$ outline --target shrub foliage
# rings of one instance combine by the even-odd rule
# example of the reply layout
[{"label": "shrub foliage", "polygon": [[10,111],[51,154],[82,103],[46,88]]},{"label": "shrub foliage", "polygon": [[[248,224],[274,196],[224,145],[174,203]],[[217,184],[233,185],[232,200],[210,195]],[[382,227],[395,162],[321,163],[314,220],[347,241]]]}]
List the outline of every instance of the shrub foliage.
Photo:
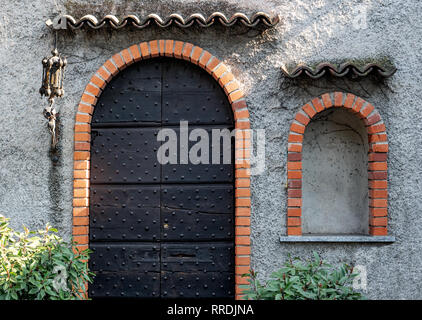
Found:
[{"label": "shrub foliage", "polygon": [[79,252],[73,251],[72,247],[74,243],[65,241],[54,233],[58,231],[47,224],[45,230],[30,231],[24,226],[24,232],[18,232],[9,227],[9,219],[0,215],[0,299],[13,300],[53,300],[82,299],[86,283],[92,282],[93,273],[88,270],[87,261],[90,253],[89,249]]},{"label": "shrub foliage", "polygon": [[311,260],[303,261],[298,258],[290,258],[285,262],[283,267],[277,271],[272,273],[269,279],[263,285],[257,278],[257,273],[252,270],[243,276],[248,277],[249,285],[245,285],[244,295],[244,299],[259,300],[359,300],[364,298],[360,293],[353,289],[353,279],[359,274],[353,271],[353,267],[343,264],[339,267],[335,267],[323,261],[316,252]]}]

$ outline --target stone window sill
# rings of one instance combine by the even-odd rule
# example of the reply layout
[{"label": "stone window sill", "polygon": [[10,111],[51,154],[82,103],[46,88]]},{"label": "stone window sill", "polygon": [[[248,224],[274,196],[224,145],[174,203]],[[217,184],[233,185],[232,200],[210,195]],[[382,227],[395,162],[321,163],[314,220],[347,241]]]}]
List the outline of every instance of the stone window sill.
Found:
[{"label": "stone window sill", "polygon": [[316,235],[288,236],[280,236],[280,243],[395,243],[395,236],[381,236],[359,235]]}]

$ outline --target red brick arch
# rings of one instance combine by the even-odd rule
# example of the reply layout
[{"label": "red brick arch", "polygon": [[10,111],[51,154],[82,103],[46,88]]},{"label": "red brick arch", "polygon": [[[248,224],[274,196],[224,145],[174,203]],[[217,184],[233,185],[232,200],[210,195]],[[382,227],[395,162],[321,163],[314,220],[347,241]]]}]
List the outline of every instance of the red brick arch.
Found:
[{"label": "red brick arch", "polygon": [[79,104],[75,120],[74,135],[75,139],[74,150],[73,223],[73,236],[79,250],[89,247],[89,197],[91,118],[98,98],[103,90],[113,77],[128,66],[138,61],[163,56],[186,60],[199,66],[210,74],[224,90],[231,105],[234,116],[236,133],[235,138],[236,154],[235,171],[235,269],[236,298],[240,298],[240,289],[238,285],[248,283],[240,275],[249,271],[250,265],[250,165],[250,129],[249,114],[243,93],[233,75],[223,63],[209,52],[190,43],[171,40],[155,40],[136,44],[115,54],[102,65],[91,78],[85,89]]},{"label": "red brick arch", "polygon": [[388,145],[385,125],[382,120],[380,115],[373,105],[360,98],[350,93],[335,92],[324,94],[320,97],[315,98],[311,101],[303,106],[296,115],[291,125],[288,140],[288,151],[287,174],[288,182],[287,235],[302,235],[302,223],[301,219],[302,205],[302,147],[303,139],[306,127],[316,114],[330,108],[343,108],[353,113],[363,120],[367,130],[369,147],[368,158],[369,213],[369,234],[375,236],[382,236],[387,235],[387,210],[388,194],[387,167]]}]

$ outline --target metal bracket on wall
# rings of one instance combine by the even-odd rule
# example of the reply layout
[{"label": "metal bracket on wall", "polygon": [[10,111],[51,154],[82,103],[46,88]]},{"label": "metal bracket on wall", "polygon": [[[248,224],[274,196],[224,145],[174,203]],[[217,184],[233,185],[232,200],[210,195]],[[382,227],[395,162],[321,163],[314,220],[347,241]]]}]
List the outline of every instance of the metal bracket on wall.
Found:
[{"label": "metal bracket on wall", "polygon": [[397,70],[390,62],[385,65],[374,63],[369,63],[360,67],[356,64],[351,62],[346,62],[338,65],[325,62],[317,64],[314,68],[304,64],[300,64],[290,71],[288,69],[284,64],[281,68],[283,74],[288,78],[293,79],[303,77],[308,77],[315,80],[320,78],[327,74],[337,78],[349,76],[353,78],[362,78],[367,76],[370,74],[375,74],[382,78],[387,78],[392,76]]},{"label": "metal bracket on wall", "polygon": [[174,25],[183,28],[187,28],[196,25],[202,27],[209,27],[217,23],[222,25],[228,27],[238,24],[251,28],[256,27],[270,28],[279,23],[280,19],[278,15],[272,15],[262,12],[257,12],[249,17],[243,13],[235,13],[229,19],[222,12],[215,12],[205,18],[202,14],[196,13],[191,15],[184,19],[180,14],[174,13],[163,19],[158,14],[150,14],[142,19],[135,15],[128,15],[120,20],[115,15],[107,15],[100,19],[92,15],[86,15],[78,19],[68,15],[57,16],[54,20],[50,19],[46,21],[46,25],[56,30],[69,28],[74,29],[79,29],[86,25],[88,27],[94,29],[98,29],[105,26],[109,26],[115,29],[120,29],[126,26],[132,26],[138,29],[142,29],[154,25],[164,28]]}]

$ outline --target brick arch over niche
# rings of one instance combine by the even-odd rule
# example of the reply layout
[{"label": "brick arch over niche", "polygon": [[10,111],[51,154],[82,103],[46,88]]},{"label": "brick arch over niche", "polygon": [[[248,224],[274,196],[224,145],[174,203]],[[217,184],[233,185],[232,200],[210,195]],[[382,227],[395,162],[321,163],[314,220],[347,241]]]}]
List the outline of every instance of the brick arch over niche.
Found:
[{"label": "brick arch over niche", "polygon": [[171,40],[154,40],[136,44],[115,54],[102,65],[91,78],[85,89],[79,104],[74,126],[74,176],[73,199],[73,238],[77,242],[76,249],[81,250],[88,248],[89,240],[89,192],[90,162],[91,128],[91,118],[98,98],[111,79],[128,66],[138,61],[163,56],[189,61],[207,71],[219,84],[224,90],[231,105],[234,116],[236,133],[235,138],[235,257],[235,286],[236,298],[241,298],[239,285],[247,283],[246,279],[240,276],[250,269],[250,168],[250,128],[249,115],[244,95],[233,75],[223,63],[207,51],[190,43]]},{"label": "brick arch over niche", "polygon": [[361,98],[349,93],[336,92],[324,94],[305,104],[296,115],[291,125],[288,140],[288,157],[287,170],[288,186],[287,231],[287,235],[302,235],[302,147],[304,135],[306,127],[316,114],[330,108],[343,108],[351,112],[363,120],[367,131],[369,148],[368,155],[369,218],[369,234],[375,236],[383,236],[387,235],[387,213],[388,191],[387,171],[388,145],[385,125],[382,120],[380,115],[373,105],[367,102]]}]

